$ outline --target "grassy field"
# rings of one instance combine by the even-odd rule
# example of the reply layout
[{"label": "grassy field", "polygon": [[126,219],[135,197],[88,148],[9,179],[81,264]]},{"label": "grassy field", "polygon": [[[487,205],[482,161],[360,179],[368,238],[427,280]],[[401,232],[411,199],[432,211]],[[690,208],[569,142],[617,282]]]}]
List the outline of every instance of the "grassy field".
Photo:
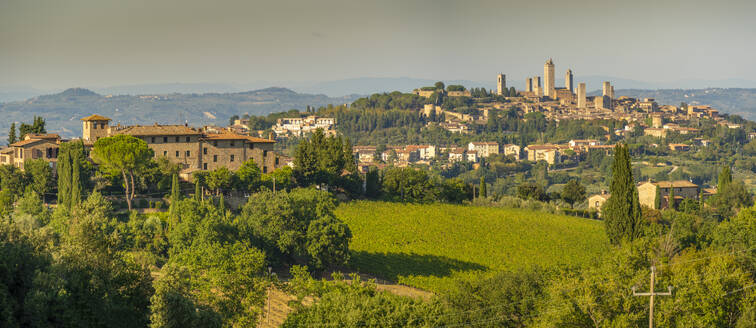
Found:
[{"label": "grassy field", "polygon": [[492,270],[506,270],[530,266],[579,265],[590,261],[609,249],[602,222],[591,220],[519,209],[508,209],[439,204],[422,205],[363,201],[355,201],[339,205],[335,214],[347,223],[352,230],[353,236],[350,246],[352,254],[350,265],[354,270],[431,291],[441,291],[452,284],[453,279],[467,277]]}]

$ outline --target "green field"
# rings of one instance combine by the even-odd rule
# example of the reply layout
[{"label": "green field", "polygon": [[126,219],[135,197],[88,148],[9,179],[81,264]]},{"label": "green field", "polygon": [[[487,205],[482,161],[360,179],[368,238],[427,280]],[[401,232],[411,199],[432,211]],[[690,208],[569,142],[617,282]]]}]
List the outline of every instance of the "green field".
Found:
[{"label": "green field", "polygon": [[352,253],[350,267],[355,270],[400,283],[432,291],[441,291],[456,279],[492,270],[506,270],[529,266],[580,265],[590,261],[609,249],[602,222],[598,221],[517,209],[508,209],[439,204],[422,205],[365,201],[355,201],[339,205],[335,214],[350,226],[353,236],[350,246]]}]

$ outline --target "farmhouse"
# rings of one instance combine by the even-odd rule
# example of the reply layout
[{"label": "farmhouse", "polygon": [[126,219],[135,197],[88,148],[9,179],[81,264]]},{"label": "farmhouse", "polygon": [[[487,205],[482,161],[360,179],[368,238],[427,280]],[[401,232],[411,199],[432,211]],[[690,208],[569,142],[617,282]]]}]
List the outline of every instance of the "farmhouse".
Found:
[{"label": "farmhouse", "polygon": [[[699,195],[699,186],[691,182],[684,180],[679,180],[677,181],[673,181],[647,182],[641,183],[638,187],[639,200],[641,205],[644,205],[654,209],[667,208],[670,202],[669,195],[673,189],[675,205],[683,199],[698,199]],[[659,189],[660,203],[660,208],[656,207],[657,188]]]},{"label": "farmhouse", "polygon": [[59,135],[55,134],[28,134],[24,136],[24,140],[19,141],[12,144],[8,147],[0,151],[0,163],[12,165],[24,171],[24,161],[30,159],[42,159],[49,163],[51,167],[55,170],[57,162],[57,158],[61,139]]}]

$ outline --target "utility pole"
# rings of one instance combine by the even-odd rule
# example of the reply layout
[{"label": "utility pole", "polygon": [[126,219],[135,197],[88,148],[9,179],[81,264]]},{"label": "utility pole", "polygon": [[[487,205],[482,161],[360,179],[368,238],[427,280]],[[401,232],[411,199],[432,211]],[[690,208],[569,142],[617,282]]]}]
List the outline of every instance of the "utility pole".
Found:
[{"label": "utility pole", "polygon": [[636,286],[632,286],[633,296],[650,296],[649,324],[649,328],[653,328],[654,300],[655,296],[668,296],[672,295],[672,291],[673,287],[668,285],[668,292],[655,292],[654,288],[655,284],[655,266],[651,266],[650,283],[650,288],[649,292],[643,293],[636,293]]}]

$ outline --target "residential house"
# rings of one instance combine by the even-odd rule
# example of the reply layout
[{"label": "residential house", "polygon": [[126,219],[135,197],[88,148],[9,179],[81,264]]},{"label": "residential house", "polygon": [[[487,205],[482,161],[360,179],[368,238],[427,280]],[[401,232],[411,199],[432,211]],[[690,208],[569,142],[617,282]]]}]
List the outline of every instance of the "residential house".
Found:
[{"label": "residential house", "polygon": [[12,144],[7,148],[0,151],[0,163],[12,165],[24,171],[24,161],[32,159],[42,159],[49,163],[55,171],[57,162],[57,158],[61,141],[60,135],[54,134],[28,134],[24,136],[24,140],[18,141]]},{"label": "residential house", "polygon": [[499,146],[498,142],[470,142],[468,145],[468,152],[475,152],[478,157],[485,158],[491,155],[499,154]]},{"label": "residential house", "polygon": [[513,156],[514,158],[519,160],[520,158],[521,147],[519,145],[511,144],[507,144],[503,146],[503,154],[506,156]]},{"label": "residential house", "polygon": [[691,182],[684,180],[679,180],[677,181],[644,182],[639,184],[638,191],[640,204],[655,209],[659,209],[656,205],[657,189],[659,189],[660,201],[661,208],[667,208],[670,202],[669,197],[670,191],[674,189],[674,199],[675,205],[684,199],[698,199],[699,195],[699,186]]},{"label": "residential house", "polygon": [[602,207],[607,200],[608,200],[610,196],[609,192],[608,194],[605,190],[601,190],[603,191],[599,194],[594,195],[588,198],[588,208],[592,210],[596,210],[600,212]]},{"label": "residential house", "polygon": [[557,164],[561,162],[561,156],[559,148],[557,145],[544,144],[542,145],[529,145],[524,148],[527,154],[527,160],[535,162],[543,160],[552,165]]}]

